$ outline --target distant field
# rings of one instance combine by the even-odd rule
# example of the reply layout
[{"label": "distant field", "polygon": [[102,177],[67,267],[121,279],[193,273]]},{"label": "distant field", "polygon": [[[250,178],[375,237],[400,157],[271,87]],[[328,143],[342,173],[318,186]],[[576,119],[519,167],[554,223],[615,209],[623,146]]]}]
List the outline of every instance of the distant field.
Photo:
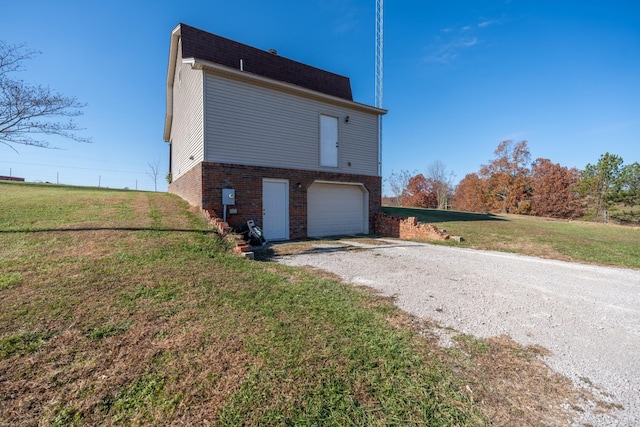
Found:
[{"label": "distant field", "polygon": [[413,216],[422,222],[431,223],[447,230],[450,234],[463,236],[465,240],[461,243],[451,242],[436,243],[456,246],[518,253],[540,257],[596,264],[635,268],[640,269],[640,228],[636,227],[601,224],[577,221],[556,220],[517,215],[476,214],[463,212],[413,208],[383,207],[384,212],[406,217]]}]

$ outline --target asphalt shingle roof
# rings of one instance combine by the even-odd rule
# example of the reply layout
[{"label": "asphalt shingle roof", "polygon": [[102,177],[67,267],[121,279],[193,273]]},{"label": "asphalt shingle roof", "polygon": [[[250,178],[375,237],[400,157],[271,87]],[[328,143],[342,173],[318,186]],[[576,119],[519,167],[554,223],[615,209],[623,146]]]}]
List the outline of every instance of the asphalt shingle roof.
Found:
[{"label": "asphalt shingle roof", "polygon": [[351,101],[353,100],[349,78],[317,68],[259,49],[180,23],[181,30],[182,52],[182,58],[194,58],[208,61],[240,70],[240,59],[243,63],[243,71],[253,73],[268,78],[298,86]]}]

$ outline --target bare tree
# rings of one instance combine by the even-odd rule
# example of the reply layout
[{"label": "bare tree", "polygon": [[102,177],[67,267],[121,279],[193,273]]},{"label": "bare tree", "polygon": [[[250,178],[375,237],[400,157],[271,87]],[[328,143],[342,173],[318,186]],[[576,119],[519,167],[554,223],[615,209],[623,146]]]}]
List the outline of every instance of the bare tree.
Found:
[{"label": "bare tree", "polygon": [[407,170],[402,170],[396,173],[392,171],[387,181],[396,200],[396,205],[401,207],[402,203],[402,197],[403,193],[412,177],[412,173]]},{"label": "bare tree", "polygon": [[[47,87],[27,83],[11,76],[16,73],[23,70],[22,63],[34,57],[38,52],[25,49],[25,45],[12,45],[0,40],[0,142],[17,152],[14,145],[19,144],[47,148],[50,143],[42,138],[48,135],[60,136],[80,142],[90,142],[90,139],[79,136],[76,132],[81,130],[72,118],[82,114],[81,109],[87,105],[81,103],[74,97],[67,97]],[[58,120],[63,118],[68,118],[68,120]]]},{"label": "bare tree", "polygon": [[433,181],[434,189],[437,200],[437,209],[447,209],[449,204],[449,199],[453,192],[453,181],[455,177],[454,172],[448,172],[445,165],[441,161],[436,160],[427,167],[427,177]]},{"label": "bare tree", "polygon": [[150,170],[148,174],[152,179],[154,182],[154,191],[158,192],[157,191],[157,181],[160,171],[160,161],[158,160],[153,161],[155,162],[148,161],[147,163]]}]

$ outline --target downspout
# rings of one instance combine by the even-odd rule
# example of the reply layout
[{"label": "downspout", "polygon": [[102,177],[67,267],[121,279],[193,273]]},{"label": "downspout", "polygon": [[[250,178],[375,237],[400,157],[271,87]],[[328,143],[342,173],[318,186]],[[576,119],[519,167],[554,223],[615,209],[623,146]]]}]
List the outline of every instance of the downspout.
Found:
[{"label": "downspout", "polygon": [[382,155],[382,115],[378,115],[378,173],[381,178],[382,176],[382,161],[381,163]]}]

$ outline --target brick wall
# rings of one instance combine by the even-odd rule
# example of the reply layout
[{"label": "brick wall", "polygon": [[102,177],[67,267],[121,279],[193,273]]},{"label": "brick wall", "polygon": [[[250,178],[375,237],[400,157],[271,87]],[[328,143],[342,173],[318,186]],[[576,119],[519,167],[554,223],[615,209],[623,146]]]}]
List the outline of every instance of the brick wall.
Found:
[{"label": "brick wall", "polygon": [[[262,226],[262,178],[283,179],[289,180],[289,229],[291,238],[307,237],[307,189],[316,180],[339,182],[361,182],[369,192],[369,203],[370,229],[373,229],[373,217],[380,211],[381,189],[381,177],[277,168],[260,167],[203,162],[182,176],[169,186],[169,191],[179,195],[193,205],[222,214],[222,188],[235,188],[235,205],[227,207],[238,210],[236,214],[227,214],[227,220],[231,226],[237,226],[252,218],[258,226]],[[197,181],[201,175],[202,183]]]},{"label": "brick wall", "polygon": [[379,212],[374,219],[374,232],[379,235],[404,239],[417,239],[446,240],[452,237],[443,230],[438,229],[437,227],[431,224],[419,223],[415,217],[402,218],[402,217],[389,215]]},{"label": "brick wall", "polygon": [[[215,228],[219,235],[223,238],[230,238],[229,240],[234,244],[234,252],[245,255],[249,254],[250,250],[248,243],[243,240],[241,235],[232,233],[232,229],[227,222],[224,222],[223,219],[219,218],[215,212],[204,209],[201,209],[201,212],[206,221]],[[253,259],[253,254],[251,254],[251,258]]]},{"label": "brick wall", "polygon": [[232,188],[236,190],[235,205],[227,207],[237,209],[237,214],[227,214],[227,221],[230,226],[236,227],[250,219],[262,227],[262,178],[285,179],[289,181],[290,238],[294,239],[307,236],[307,189],[316,180],[338,182],[354,182],[363,183],[369,192],[370,231],[379,235],[407,239],[419,239],[446,240],[452,237],[434,225],[421,223],[414,217],[404,218],[381,213],[381,177],[275,168],[249,166],[203,162],[193,168],[169,185],[169,192],[176,194],[194,205],[219,215],[223,213],[222,198],[222,188]]},{"label": "brick wall", "polygon": [[192,205],[202,207],[202,163],[199,163],[177,179],[170,183],[168,187],[169,192],[177,195],[184,199]]}]

